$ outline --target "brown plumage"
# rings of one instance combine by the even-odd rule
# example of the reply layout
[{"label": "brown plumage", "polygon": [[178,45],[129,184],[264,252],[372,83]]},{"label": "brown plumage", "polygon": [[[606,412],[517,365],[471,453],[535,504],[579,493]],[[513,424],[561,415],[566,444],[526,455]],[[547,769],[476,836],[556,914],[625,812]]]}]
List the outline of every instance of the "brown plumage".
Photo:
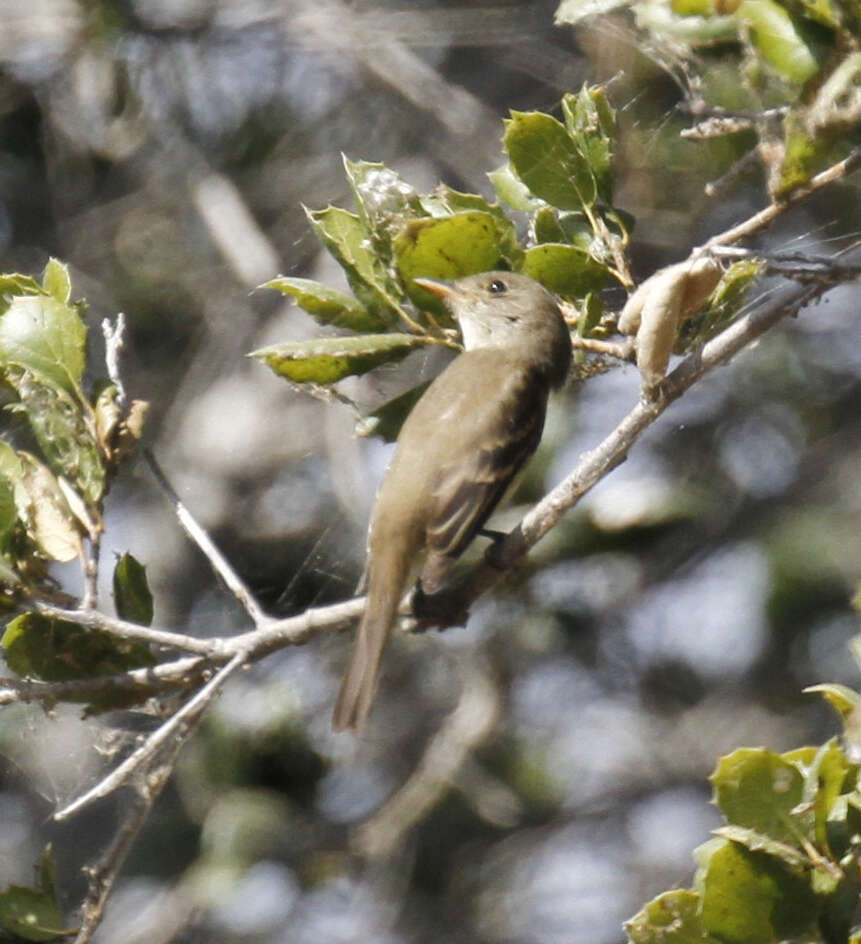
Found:
[{"label": "brown plumage", "polygon": [[503,272],[489,272],[448,283],[417,280],[422,286],[443,298],[460,325],[466,349],[430,385],[405,422],[375,503],[368,540],[368,599],[333,715],[334,730],[364,725],[377,687],[382,652],[412,575],[419,573],[426,592],[438,590],[452,565],[487,520],[518,471],[535,450],[541,437],[549,391],[564,382],[572,359],[569,334],[554,299],[539,284],[525,276]]}]

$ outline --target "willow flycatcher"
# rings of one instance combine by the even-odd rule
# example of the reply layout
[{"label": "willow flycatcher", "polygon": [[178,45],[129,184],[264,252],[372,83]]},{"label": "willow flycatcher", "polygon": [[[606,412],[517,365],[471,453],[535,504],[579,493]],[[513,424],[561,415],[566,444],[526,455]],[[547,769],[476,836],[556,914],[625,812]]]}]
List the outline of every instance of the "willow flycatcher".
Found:
[{"label": "willow flycatcher", "polygon": [[518,471],[537,448],[541,437],[549,391],[564,384],[573,354],[567,328],[555,300],[541,285],[526,276],[507,272],[487,272],[448,283],[416,278],[416,283],[442,299],[459,324],[465,350],[431,383],[402,426],[393,458],[377,495],[368,538],[367,601],[333,715],[334,730],[363,727],[376,691],[383,649],[397,615],[398,607],[412,577],[418,572],[424,592],[436,593],[454,563],[489,517]]}]

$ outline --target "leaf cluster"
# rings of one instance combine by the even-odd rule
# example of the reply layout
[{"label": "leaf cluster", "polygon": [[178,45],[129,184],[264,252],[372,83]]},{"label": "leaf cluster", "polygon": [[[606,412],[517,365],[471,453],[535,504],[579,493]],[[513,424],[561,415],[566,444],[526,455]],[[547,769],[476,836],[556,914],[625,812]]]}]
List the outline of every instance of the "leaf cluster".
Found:
[{"label": "leaf cluster", "polygon": [[[102,507],[113,474],[139,438],[146,405],[136,400],[126,408],[116,384],[102,378],[85,389],[87,327],[83,319],[84,303],[72,301],[69,271],[63,263],[51,258],[40,282],[22,274],[0,275],[0,380],[6,393],[6,416],[26,418],[28,430],[7,424],[0,439],[0,591],[5,608],[54,594],[48,565],[79,559],[86,574],[91,564],[86,545],[97,549],[102,528]],[[154,659],[147,646],[123,642],[75,623],[49,618],[36,612],[26,612],[9,621],[0,641],[7,666],[18,675],[52,682],[107,675],[153,664]],[[113,577],[118,614],[146,625],[152,620],[152,603],[142,566],[127,555],[119,560]]]},{"label": "leaf cluster", "polygon": [[100,380],[89,393],[84,390],[87,329],[82,317],[84,303],[71,301],[71,284],[66,266],[53,258],[47,265],[41,282],[20,274],[0,276],[0,379],[9,397],[6,412],[26,417],[36,450],[15,448],[8,429],[0,444],[0,566],[6,590],[24,585],[43,574],[42,561],[70,561],[82,553],[82,541],[101,532],[101,506],[112,471],[139,434],[140,405],[123,413],[116,385]]},{"label": "leaf cluster", "polygon": [[[612,152],[616,118],[603,87],[584,87],[579,93],[566,95],[560,105],[562,120],[541,112],[514,112],[506,122],[502,142],[508,163],[489,174],[499,202],[443,185],[422,194],[383,164],[343,159],[355,202],[354,211],[334,206],[306,212],[312,229],[343,270],[352,295],[308,279],[280,276],[264,284],[292,298],[319,323],[351,333],[273,345],[252,353],[292,383],[326,385],[398,360],[424,343],[452,344],[452,320],[441,301],[413,282],[418,277],[449,280],[494,268],[526,273],[579,308],[589,309],[593,325],[601,318],[600,291],[612,281],[630,284],[625,257],[631,219],[612,206]],[[386,421],[372,415],[363,425],[365,432],[396,433],[399,423],[390,421],[399,409],[393,404],[384,407]],[[521,237],[515,218],[526,214]],[[408,394],[403,406],[416,399]]]},{"label": "leaf cluster", "polygon": [[[578,93],[565,95],[560,102],[561,119],[542,112],[513,112],[505,122],[502,144],[508,162],[488,174],[499,201],[493,204],[478,194],[458,192],[443,184],[423,195],[383,164],[343,159],[346,175],[354,195],[355,211],[333,206],[305,213],[317,236],[343,270],[353,295],[305,278],[279,276],[263,284],[290,297],[320,324],[342,330],[338,335],[275,344],[251,353],[288,381],[313,390],[400,360],[420,345],[452,342],[452,322],[441,300],[413,282],[418,277],[448,280],[496,268],[526,273],[561,298],[577,338],[605,338],[613,323],[605,314],[603,291],[613,284],[633,289],[627,253],[633,218],[613,205],[612,159],[617,119],[603,86],[584,86]],[[692,268],[686,264],[657,274],[632,295],[619,329],[636,336],[637,358],[647,389],[662,380],[671,352],[681,353],[713,336],[739,313],[746,289],[760,269],[754,261],[737,262],[725,274],[715,261],[706,258]],[[424,388],[421,384],[362,418],[356,431],[392,440]]]},{"label": "leaf cluster", "polygon": [[857,860],[861,846],[861,795],[853,719],[861,709],[861,697],[841,685],[814,686],[841,712],[846,728],[844,749],[834,738],[820,747],[807,747],[780,754],[761,748],[742,748],[720,759],[711,777],[713,799],[727,823],[695,852],[697,867],[693,888],[672,890],[653,899],[626,925],[631,944],[680,944],[693,941],[729,944],[767,944],[789,938],[818,939],[832,944],[848,941],[861,887]]}]

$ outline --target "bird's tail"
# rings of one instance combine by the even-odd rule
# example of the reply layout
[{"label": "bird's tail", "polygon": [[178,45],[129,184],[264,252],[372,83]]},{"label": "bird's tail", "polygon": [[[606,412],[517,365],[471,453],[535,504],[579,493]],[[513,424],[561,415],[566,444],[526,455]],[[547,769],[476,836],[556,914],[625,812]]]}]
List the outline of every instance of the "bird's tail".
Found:
[{"label": "bird's tail", "polygon": [[348,667],[341,685],[332,720],[333,730],[340,731],[350,727],[357,730],[364,726],[376,692],[383,650],[394,622],[407,578],[409,562],[406,555],[388,548],[382,560],[378,560],[370,574],[367,605],[358,629]]}]

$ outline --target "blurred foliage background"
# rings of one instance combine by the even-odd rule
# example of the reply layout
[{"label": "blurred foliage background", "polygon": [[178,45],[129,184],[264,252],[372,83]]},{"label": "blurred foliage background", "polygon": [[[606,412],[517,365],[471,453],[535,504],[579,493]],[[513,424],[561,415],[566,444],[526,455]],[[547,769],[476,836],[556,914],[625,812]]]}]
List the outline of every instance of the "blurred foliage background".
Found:
[{"label": "blurred foliage background", "polygon": [[[858,684],[846,643],[858,630],[851,600],[861,573],[861,360],[857,285],[836,290],[814,310],[776,330],[673,406],[630,455],[536,550],[511,586],[475,607],[468,629],[394,640],[372,723],[361,740],[331,735],[328,718],[349,642],[335,637],[276,654],[232,681],[189,748],[124,872],[98,941],[315,942],[613,942],[645,898],[691,878],[691,851],[718,824],[705,781],[718,755],[746,743],[784,750],[829,736],[834,719],[801,689],[820,680]],[[67,261],[96,321],[121,309],[129,320],[124,378],[131,395],[152,401],[148,439],[183,498],[273,613],[351,596],[361,569],[367,514],[390,447],[355,438],[349,410],[301,397],[244,354],[263,345],[320,331],[309,315],[256,286],[279,272],[344,284],[310,232],[301,207],[349,202],[340,155],[385,162],[419,189],[438,182],[492,196],[485,174],[500,163],[501,118],[511,109],[549,109],[584,81],[608,81],[620,123],[615,203],[635,216],[634,271],[640,279],[764,204],[766,176],[755,168],[705,196],[750,141],[683,141],[678,86],[638,46],[621,12],[572,31],[552,26],[555,2],[496,3],[161,0],[0,0],[0,271],[41,272],[50,253]],[[0,729],[0,885],[27,883],[43,843],[53,841],[68,908],[83,894],[81,867],[99,853],[124,796],[59,827],[50,812],[89,785],[148,722],[119,715],[84,724],[77,710],[16,706]],[[148,567],[158,624],[206,637],[240,630],[243,616],[175,525],[169,505],[142,467],[117,482],[107,508],[105,557],[128,550]],[[539,497],[614,426],[638,396],[639,376],[631,366],[597,377],[555,401],[541,449],[516,499],[522,505]],[[488,731],[416,830],[404,836],[375,812],[409,775],[464,692],[460,707]],[[858,231],[859,191],[841,185],[779,220],[760,246],[822,252]],[[349,395],[370,409],[437,369],[436,357],[420,352],[379,375],[350,381]],[[395,850],[374,860],[352,855],[392,841]],[[75,585],[72,565],[57,575]]]}]

